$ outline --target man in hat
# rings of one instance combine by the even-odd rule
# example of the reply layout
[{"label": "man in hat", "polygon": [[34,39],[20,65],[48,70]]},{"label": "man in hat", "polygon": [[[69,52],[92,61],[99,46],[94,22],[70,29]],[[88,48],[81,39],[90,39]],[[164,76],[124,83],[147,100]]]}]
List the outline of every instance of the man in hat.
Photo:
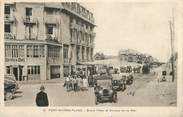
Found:
[{"label": "man in hat", "polygon": [[41,92],[37,93],[36,100],[36,105],[39,106],[48,106],[49,104],[48,100],[47,93],[44,92],[45,88],[43,85],[40,87],[40,91]]}]

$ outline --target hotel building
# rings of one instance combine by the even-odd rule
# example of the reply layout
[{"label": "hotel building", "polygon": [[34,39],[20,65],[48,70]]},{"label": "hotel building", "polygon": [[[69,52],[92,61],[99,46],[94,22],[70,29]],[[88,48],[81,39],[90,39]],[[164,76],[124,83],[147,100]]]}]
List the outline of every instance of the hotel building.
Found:
[{"label": "hotel building", "polygon": [[5,59],[5,65],[6,73],[9,74],[11,73],[15,75],[17,81],[28,80],[47,80],[57,78],[62,78],[70,72],[75,70],[77,66],[83,64],[87,62],[93,61],[94,41],[95,35],[94,31],[94,27],[95,27],[93,14],[88,10],[78,3],[74,2],[47,3],[27,3],[20,2],[16,3],[6,3],[4,6],[4,37]]}]

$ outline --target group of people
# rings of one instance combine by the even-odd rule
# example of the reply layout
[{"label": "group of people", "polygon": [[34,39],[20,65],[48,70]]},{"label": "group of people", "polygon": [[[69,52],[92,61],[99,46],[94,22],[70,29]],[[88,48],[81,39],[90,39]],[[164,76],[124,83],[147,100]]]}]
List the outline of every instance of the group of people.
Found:
[{"label": "group of people", "polygon": [[71,90],[75,91],[82,90],[87,90],[88,84],[88,83],[87,79],[85,75],[82,76],[78,75],[68,75],[65,79],[64,87],[68,90],[66,91],[73,91]]}]

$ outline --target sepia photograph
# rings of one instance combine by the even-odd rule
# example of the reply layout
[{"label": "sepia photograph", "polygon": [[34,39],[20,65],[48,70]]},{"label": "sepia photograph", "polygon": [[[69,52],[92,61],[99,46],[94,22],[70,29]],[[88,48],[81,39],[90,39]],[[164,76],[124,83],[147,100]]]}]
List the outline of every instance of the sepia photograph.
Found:
[{"label": "sepia photograph", "polygon": [[177,107],[178,103],[177,99],[178,69],[178,47],[176,22],[178,14],[177,9],[177,4],[174,2],[26,2],[6,1],[3,3],[4,29],[4,42],[3,40],[4,48],[4,100],[4,107],[98,107]]}]

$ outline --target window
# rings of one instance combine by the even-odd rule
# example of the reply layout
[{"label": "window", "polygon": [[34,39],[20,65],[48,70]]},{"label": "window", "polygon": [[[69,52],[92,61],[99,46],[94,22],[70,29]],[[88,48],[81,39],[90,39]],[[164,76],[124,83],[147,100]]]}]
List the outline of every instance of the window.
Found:
[{"label": "window", "polygon": [[6,14],[10,14],[10,6],[5,5],[4,13]]},{"label": "window", "polygon": [[16,45],[12,45],[12,58],[17,58],[18,56],[18,46]]},{"label": "window", "polygon": [[26,16],[32,16],[32,8],[26,8]]},{"label": "window", "polygon": [[6,69],[6,73],[9,74],[10,74],[10,66],[7,66]]},{"label": "window", "polygon": [[10,33],[11,31],[11,25],[9,24],[5,24],[4,28],[5,32],[6,33]]},{"label": "window", "polygon": [[52,25],[48,25],[47,28],[47,34],[53,34],[53,26]]},{"label": "window", "polygon": [[38,48],[40,48],[39,51],[40,51],[39,54],[40,57],[44,57],[44,46],[42,45]]},{"label": "window", "polygon": [[68,45],[64,45],[63,50],[64,61],[65,60],[69,59],[68,58]]},{"label": "window", "polygon": [[27,70],[28,75],[39,75],[40,73],[40,66],[28,66],[28,72]]},{"label": "window", "polygon": [[36,57],[34,58],[39,57],[44,57],[44,46],[42,45],[27,45],[27,57]]},{"label": "window", "polygon": [[38,45],[34,45],[36,46],[33,46],[33,57],[39,57],[38,52]]},{"label": "window", "polygon": [[24,45],[5,45],[5,57],[8,58],[23,58],[24,56]]},{"label": "window", "polygon": [[79,60],[80,47],[78,45],[77,47],[77,51],[76,49],[77,53],[77,59]]},{"label": "window", "polygon": [[60,47],[49,46],[48,49],[48,57],[59,57],[60,51]]},{"label": "window", "polygon": [[21,58],[25,57],[24,56],[24,45],[19,45],[18,52],[18,56]]}]

